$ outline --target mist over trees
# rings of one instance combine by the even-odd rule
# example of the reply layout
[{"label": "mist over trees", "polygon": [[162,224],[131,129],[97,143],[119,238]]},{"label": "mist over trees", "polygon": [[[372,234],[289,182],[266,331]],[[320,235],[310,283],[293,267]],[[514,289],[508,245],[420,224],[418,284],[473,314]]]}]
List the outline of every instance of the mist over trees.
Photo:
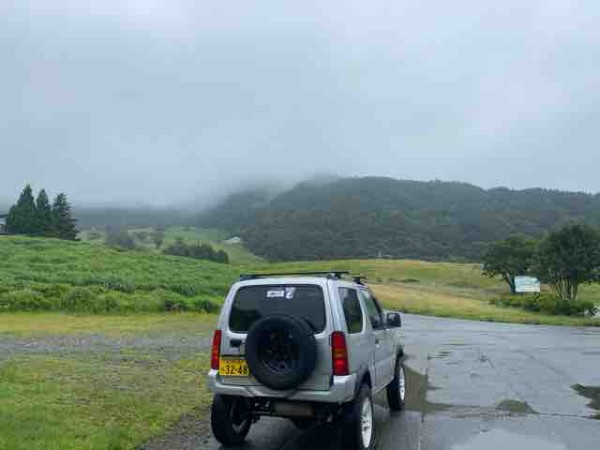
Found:
[{"label": "mist over trees", "polygon": [[536,239],[570,221],[600,225],[600,195],[564,192],[542,189],[513,190],[502,188],[485,190],[467,183],[433,181],[421,182],[374,177],[340,179],[322,183],[302,183],[272,198],[252,191],[232,195],[218,207],[204,213],[197,222],[200,226],[218,227],[240,236],[254,254],[272,260],[303,260],[349,258],[372,258],[380,256],[433,260],[480,261],[489,243],[518,234]]},{"label": "mist over trees", "polygon": [[44,189],[40,190],[35,200],[31,186],[27,184],[15,204],[10,207],[6,220],[6,231],[11,234],[19,234],[31,236],[53,237],[68,240],[75,240],[78,232],[76,222],[71,213],[71,207],[64,193],[58,194],[51,206],[48,195]]}]

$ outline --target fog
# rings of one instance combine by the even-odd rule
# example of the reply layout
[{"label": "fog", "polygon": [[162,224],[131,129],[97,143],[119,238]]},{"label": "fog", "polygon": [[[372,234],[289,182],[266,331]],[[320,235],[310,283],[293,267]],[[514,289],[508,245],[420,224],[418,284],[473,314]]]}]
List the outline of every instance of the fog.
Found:
[{"label": "fog", "polygon": [[0,199],[12,200],[27,181],[52,192],[65,191],[75,203],[164,205],[189,202],[208,202],[231,190],[258,181],[284,186],[321,172],[345,176],[380,175],[419,180],[441,179],[466,181],[485,187],[503,185],[515,188],[534,186],[600,192],[599,162],[600,84],[600,2],[594,0],[418,1],[236,2],[181,0],[5,0],[0,3]]}]

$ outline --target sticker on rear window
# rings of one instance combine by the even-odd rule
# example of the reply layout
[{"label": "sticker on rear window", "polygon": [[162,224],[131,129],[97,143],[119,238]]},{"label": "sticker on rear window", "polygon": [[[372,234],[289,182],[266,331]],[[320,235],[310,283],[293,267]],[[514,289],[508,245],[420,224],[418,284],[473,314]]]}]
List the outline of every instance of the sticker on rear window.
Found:
[{"label": "sticker on rear window", "polygon": [[294,287],[287,287],[283,288],[271,289],[267,291],[267,298],[284,298],[289,300],[294,298],[296,292],[296,288]]},{"label": "sticker on rear window", "polygon": [[285,291],[282,289],[272,289],[267,291],[267,298],[283,298],[285,295]]}]

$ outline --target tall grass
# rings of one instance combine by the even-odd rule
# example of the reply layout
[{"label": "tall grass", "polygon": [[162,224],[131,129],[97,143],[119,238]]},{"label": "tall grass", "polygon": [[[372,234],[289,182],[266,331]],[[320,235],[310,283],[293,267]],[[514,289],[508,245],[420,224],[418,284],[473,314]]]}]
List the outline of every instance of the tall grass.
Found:
[{"label": "tall grass", "polygon": [[144,312],[170,310],[187,310],[214,311],[214,304],[218,304],[226,293],[237,272],[228,266],[210,262],[143,252],[122,252],[87,243],[31,238],[1,236],[0,241],[0,311],[34,310],[56,310],[99,313],[122,312]]}]

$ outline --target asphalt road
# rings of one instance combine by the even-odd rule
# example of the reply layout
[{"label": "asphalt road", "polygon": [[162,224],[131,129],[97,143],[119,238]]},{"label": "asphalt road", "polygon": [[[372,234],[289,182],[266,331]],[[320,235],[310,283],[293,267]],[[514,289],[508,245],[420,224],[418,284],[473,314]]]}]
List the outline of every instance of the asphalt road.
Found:
[{"label": "asphalt road", "polygon": [[[474,449],[547,450],[577,449],[586,450],[600,448],[600,420],[592,418],[600,413],[588,406],[591,400],[577,393],[573,386],[600,387],[600,329],[499,324],[403,315],[404,325],[399,333],[408,355],[410,397],[408,410],[393,415],[387,408],[384,397],[376,398],[377,449],[466,450]],[[323,449],[339,449],[339,428],[331,426],[300,431],[285,419],[264,418],[254,425],[243,448],[264,450]],[[180,448],[218,449],[220,445],[211,438],[189,435]]]}]

